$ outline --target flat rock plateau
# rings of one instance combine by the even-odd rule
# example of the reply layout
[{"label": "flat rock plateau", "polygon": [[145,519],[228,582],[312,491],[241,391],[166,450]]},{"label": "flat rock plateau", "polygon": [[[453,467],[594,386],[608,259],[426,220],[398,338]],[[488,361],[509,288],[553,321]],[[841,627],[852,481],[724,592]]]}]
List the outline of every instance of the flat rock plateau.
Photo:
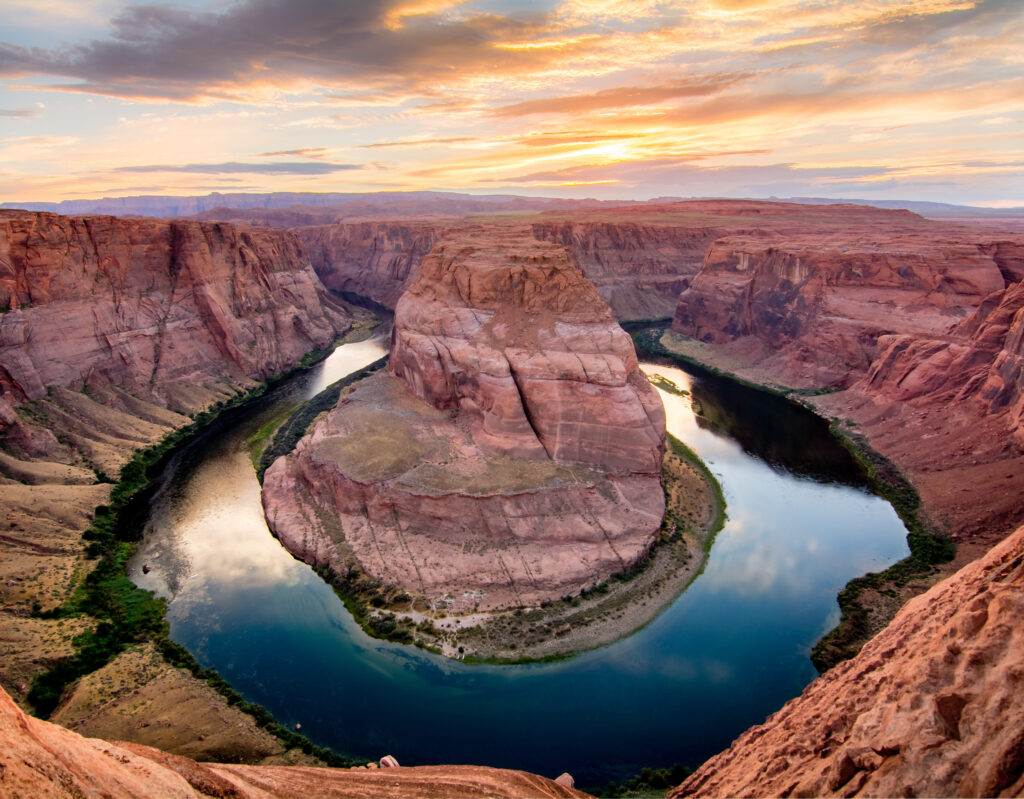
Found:
[{"label": "flat rock plateau", "polygon": [[[450,207],[352,215],[300,208],[206,212],[263,226],[4,212],[0,219],[0,364],[0,564],[0,684],[23,706],[30,679],[72,651],[72,637],[95,623],[87,616],[58,621],[31,615],[33,601],[48,609],[65,600],[89,568],[80,535],[111,490],[96,474],[115,474],[134,452],[189,422],[189,415],[245,390],[343,333],[351,319],[322,284],[395,305],[425,269],[452,279],[407,295],[415,323],[397,327],[394,373],[359,388],[367,396],[393,397],[390,412],[412,431],[431,431],[423,447],[437,459],[417,475],[397,449],[362,467],[387,477],[364,485],[403,493],[418,514],[446,490],[444,452],[538,470],[551,485],[607,468],[573,460],[555,417],[530,416],[530,380],[514,408],[520,384],[511,374],[536,378],[569,355],[563,349],[520,360],[515,348],[490,347],[485,380],[467,380],[467,333],[501,321],[507,296],[487,283],[459,282],[456,255],[485,227],[495,239],[533,234],[526,251],[548,258],[560,246],[619,320],[671,320],[660,341],[667,350],[791,395],[831,419],[846,437],[882,453],[921,493],[920,517],[958,543],[955,561],[900,585],[896,601],[873,589],[875,638],[701,768],[677,790],[677,795],[1024,795],[1024,714],[1020,705],[1021,552],[1024,539],[1024,350],[1024,235],[1015,230],[929,221],[909,212],[848,205],[819,206],[724,200],[554,210],[515,217],[465,214]],[[155,744],[198,759],[295,762],[242,714],[229,718],[221,696],[142,646],[107,665],[127,682],[118,689],[99,671],[71,688],[56,715],[136,748],[90,740],[26,716],[0,696],[1,786],[26,795],[81,795],[94,788],[112,795],[259,795],[308,795],[338,772],[211,766],[137,747]],[[388,795],[386,772],[416,772],[396,795],[573,795],[536,777],[486,769],[436,768],[343,772],[356,794]],[[356,392],[324,418],[293,458],[276,469],[333,469],[355,453],[325,441],[375,411]],[[657,482],[619,440],[613,472]],[[512,585],[529,592],[554,587],[514,578],[485,602],[516,602]],[[125,709],[136,701],[161,716],[160,736]],[[471,477],[513,487],[520,473],[498,470]],[[239,735],[204,749],[203,737],[238,723]],[[442,240],[450,262],[432,260]],[[525,574],[528,563],[502,557]]]}]

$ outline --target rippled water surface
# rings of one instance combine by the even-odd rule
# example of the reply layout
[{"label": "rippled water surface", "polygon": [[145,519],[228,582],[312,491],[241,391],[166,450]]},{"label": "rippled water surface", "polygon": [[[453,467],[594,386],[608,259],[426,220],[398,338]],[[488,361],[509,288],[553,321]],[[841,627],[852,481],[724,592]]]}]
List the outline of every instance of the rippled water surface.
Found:
[{"label": "rippled water surface", "polygon": [[466,666],[412,648],[371,639],[359,629],[325,582],[282,549],[263,523],[257,480],[244,441],[277,413],[384,354],[385,343],[372,341],[341,346],[326,362],[216,425],[173,459],[153,503],[142,547],[132,564],[136,582],[168,598],[172,638],[188,647],[203,665],[215,667],[245,698],[268,707],[283,724],[298,724],[315,741],[350,755],[375,758],[390,752],[403,764],[472,763],[526,769],[553,777],[567,769],[582,786],[597,786],[638,772],[643,766],[696,765],[801,691],[815,674],[807,656],[812,645],[839,617],[834,595],[851,577],[880,569],[906,555],[905,530],[890,505],[863,490],[857,470],[820,421],[787,403],[716,378],[695,378],[677,368],[647,362],[644,369],[668,377],[689,395],[664,394],[669,430],[696,450],[720,478],[728,503],[728,522],[716,540],[704,574],[650,625],[624,640],[561,663],[516,667]]}]

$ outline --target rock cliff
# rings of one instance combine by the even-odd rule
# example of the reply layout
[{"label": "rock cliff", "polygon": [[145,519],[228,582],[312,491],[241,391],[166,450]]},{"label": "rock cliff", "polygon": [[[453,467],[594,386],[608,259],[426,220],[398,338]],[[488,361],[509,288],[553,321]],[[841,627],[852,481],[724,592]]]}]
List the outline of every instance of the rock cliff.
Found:
[{"label": "rock cliff", "polygon": [[909,602],[887,628],[867,644],[857,657],[830,670],[768,720],[742,734],[729,749],[708,761],[669,796],[1024,796],[1024,633],[1019,622],[1024,614],[1024,531],[1022,527],[981,559]]},{"label": "rock cliff", "polygon": [[405,220],[392,222],[374,221],[298,227],[293,230],[302,241],[317,274],[328,288],[341,292],[350,292],[367,297],[389,308],[394,308],[421,260],[454,222]]},{"label": "rock cliff", "polygon": [[292,553],[344,576],[356,567],[383,585],[395,585],[434,604],[458,610],[490,610],[536,604],[580,590],[634,565],[649,552],[665,509],[660,477],[665,417],[657,396],[639,371],[631,342],[562,249],[522,234],[503,236],[478,232],[441,243],[423,263],[417,280],[397,306],[390,370],[397,377],[381,376],[365,382],[316,425],[291,455],[280,459],[265,474],[264,503],[270,525]]},{"label": "rock cliff", "polygon": [[185,396],[193,386],[263,378],[292,366],[309,350],[329,344],[348,324],[348,316],[329,296],[311,270],[296,237],[285,232],[188,221],[124,220],[111,217],[66,217],[0,211],[0,306],[7,310],[0,318],[0,390],[18,400],[39,399],[51,385],[78,390],[95,379],[180,410],[189,404]]},{"label": "rock cliff", "polygon": [[801,388],[846,387],[865,374],[878,355],[881,337],[894,334],[925,336],[941,334],[973,312],[987,296],[1007,285],[998,261],[983,244],[945,233],[902,229],[899,225],[828,233],[766,234],[755,236],[727,236],[715,241],[706,254],[700,271],[679,298],[672,329],[692,338],[723,346],[725,350],[771,371],[780,381]]},{"label": "rock cliff", "polygon": [[353,797],[371,796],[398,799],[455,799],[459,797],[583,797],[587,795],[563,784],[572,780],[562,777],[559,782],[519,771],[469,766],[400,767],[390,758],[382,758],[380,768],[336,769],[303,767],[247,766],[204,763],[137,744],[86,738],[56,725],[25,716],[0,689],[0,793],[9,797],[52,797],[56,799],[98,795],[115,799],[229,797],[236,799],[262,799],[269,797],[304,799],[311,796]]},{"label": "rock cliff", "polygon": [[600,220],[588,221],[567,220],[538,222],[532,225],[533,234],[540,240],[557,243],[569,250],[577,267],[596,287],[599,294],[620,321],[667,318],[672,316],[676,308],[679,294],[689,286],[690,280],[699,270],[708,246],[724,232],[724,228],[697,222],[691,224]]},{"label": "rock cliff", "polygon": [[[349,313],[329,295],[312,271],[295,236],[281,231],[240,229],[230,225],[4,212],[0,218],[0,478],[0,684],[23,703],[34,677],[74,653],[71,640],[60,629],[82,632],[95,622],[87,616],[63,620],[40,618],[32,609],[50,610],[67,600],[96,562],[87,560],[82,537],[97,506],[107,503],[114,479],[136,451],[153,445],[193,420],[188,416],[257,386],[259,379],[297,365],[310,349],[328,344],[351,324]],[[181,718],[203,716],[216,728],[216,702],[224,702],[203,682],[181,672],[174,679]],[[281,746],[241,713],[233,738],[238,755],[250,760]],[[122,671],[117,677],[124,691],[167,695],[164,664],[137,678]],[[205,741],[187,718],[183,724],[167,723],[164,731],[207,753],[215,735]],[[132,726],[121,717],[123,738],[132,735]]]}]

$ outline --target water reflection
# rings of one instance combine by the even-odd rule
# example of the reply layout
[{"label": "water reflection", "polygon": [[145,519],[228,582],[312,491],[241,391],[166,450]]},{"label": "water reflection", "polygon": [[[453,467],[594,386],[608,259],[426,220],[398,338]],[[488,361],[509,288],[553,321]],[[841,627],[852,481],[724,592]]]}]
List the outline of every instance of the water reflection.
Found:
[{"label": "water reflection", "polygon": [[[561,663],[515,667],[469,666],[365,636],[324,581],[278,546],[263,523],[256,480],[244,440],[274,416],[343,375],[377,359],[384,349],[378,344],[346,345],[317,373],[296,380],[199,439],[172,461],[153,504],[143,545],[135,564],[150,563],[152,572],[134,579],[170,598],[171,637],[188,647],[202,664],[214,667],[250,700],[265,705],[284,725],[298,722],[315,741],[357,756],[378,757],[389,751],[404,764],[475,763],[525,769],[552,776],[568,769],[581,785],[598,786],[651,766],[699,762],[797,694],[815,674],[806,653],[836,615],[835,594],[850,577],[885,566],[906,554],[905,531],[890,506],[861,489],[835,483],[831,455],[793,466],[812,480],[785,470],[800,449],[743,429],[762,426],[788,437],[789,423],[767,421],[754,398],[722,399],[716,386],[661,364],[644,364],[690,392],[705,416],[695,417],[688,397],[664,394],[669,430],[695,449],[721,478],[730,517],[714,546],[704,574],[675,603],[644,629],[613,645]],[[799,426],[807,447],[826,454],[835,444]]]},{"label": "water reflection", "polygon": [[[847,451],[829,434],[827,422],[783,398],[759,391],[709,373],[702,373],[698,378],[687,375],[686,384],[692,393],[692,411],[697,425],[739,445],[743,451],[753,455],[783,473],[802,476],[824,483],[838,483],[857,486],[863,482],[860,470]],[[670,371],[679,375],[680,370],[659,364],[652,369],[659,372]]]}]

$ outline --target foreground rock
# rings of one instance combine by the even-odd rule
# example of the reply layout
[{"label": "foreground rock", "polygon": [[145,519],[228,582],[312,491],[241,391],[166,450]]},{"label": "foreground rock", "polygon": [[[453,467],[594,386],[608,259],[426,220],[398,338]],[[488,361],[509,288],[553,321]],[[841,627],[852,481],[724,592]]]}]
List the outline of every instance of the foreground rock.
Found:
[{"label": "foreground rock", "polygon": [[561,248],[518,235],[497,238],[493,233],[462,236],[438,246],[422,265],[418,279],[397,306],[389,376],[377,376],[357,388],[311,430],[292,455],[278,460],[266,473],[263,496],[269,522],[289,551],[344,578],[363,572],[381,587],[395,586],[430,605],[458,611],[489,610],[532,605],[578,591],[632,567],[650,551],[665,509],[660,477],[665,431],[661,402],[639,370],[631,342]]},{"label": "foreground rock", "polygon": [[761,725],[742,734],[729,749],[708,761],[669,796],[1019,796],[1024,794],[1024,636],[1019,620],[1024,616],[1024,528],[1020,529],[981,559],[907,604],[886,630],[873,639],[856,658],[833,668]]},{"label": "foreground rock", "polygon": [[304,767],[244,766],[202,763],[145,746],[87,738],[53,724],[28,717],[0,689],[0,794],[11,797],[76,797],[99,795],[113,799],[127,798],[186,799],[215,796],[242,799],[273,797],[390,797],[394,799],[443,799],[461,797],[586,797],[559,778],[558,782],[524,772],[468,766],[397,767],[348,770]]}]

